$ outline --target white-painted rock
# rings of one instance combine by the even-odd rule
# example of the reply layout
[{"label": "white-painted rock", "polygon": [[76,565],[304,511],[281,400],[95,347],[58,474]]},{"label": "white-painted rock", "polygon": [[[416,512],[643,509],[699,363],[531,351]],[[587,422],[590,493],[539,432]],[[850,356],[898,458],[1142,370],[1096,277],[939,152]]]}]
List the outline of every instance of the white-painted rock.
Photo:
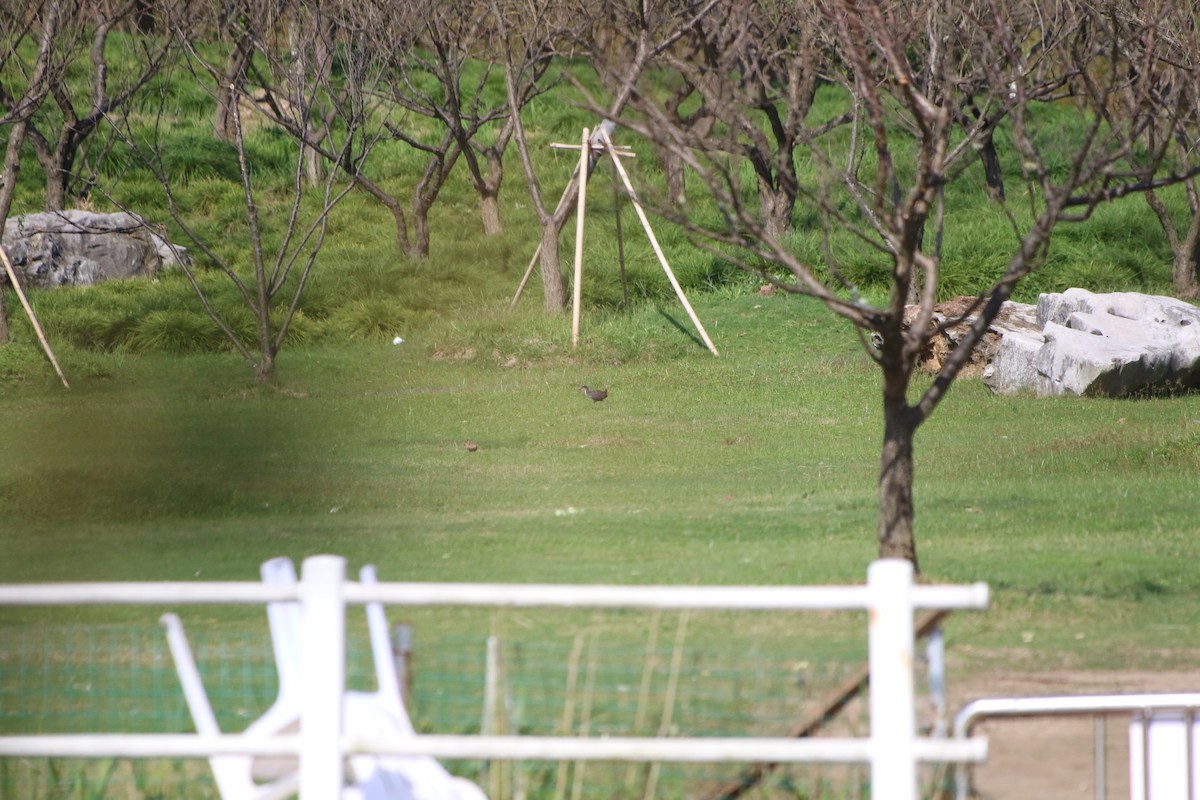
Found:
[{"label": "white-painted rock", "polygon": [[983,381],[994,391],[1007,394],[1028,391],[1041,395],[1073,394],[1080,395],[1123,396],[1143,392],[1200,387],[1200,309],[1174,298],[1133,293],[1096,294],[1080,289],[1070,289],[1060,294],[1042,294],[1036,306],[1036,329],[1004,332],[983,373]]}]

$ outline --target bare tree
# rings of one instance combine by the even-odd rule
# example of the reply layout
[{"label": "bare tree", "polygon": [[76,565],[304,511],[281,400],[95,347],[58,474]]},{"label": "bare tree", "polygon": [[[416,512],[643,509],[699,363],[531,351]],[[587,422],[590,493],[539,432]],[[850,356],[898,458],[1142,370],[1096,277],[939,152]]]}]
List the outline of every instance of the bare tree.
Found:
[{"label": "bare tree", "polygon": [[[119,24],[133,21],[140,7],[137,1],[86,3],[75,0],[47,0],[27,17],[32,30],[52,31],[51,55],[38,75],[43,86],[31,93],[26,89],[0,89],[0,115],[22,119],[25,141],[33,150],[46,176],[45,210],[62,210],[79,176],[76,169],[86,141],[100,129],[105,119],[121,111],[165,64],[172,48],[168,38],[141,35],[127,39],[128,46],[136,49],[136,56],[121,61],[132,66],[114,72],[109,59],[114,46],[110,38]],[[86,81],[68,80],[68,68],[87,73]],[[46,21],[54,19],[53,29],[45,26]]]},{"label": "bare tree", "polygon": [[[878,545],[880,557],[902,557],[918,564],[913,509],[914,445],[916,431],[936,410],[1013,289],[1041,264],[1056,225],[1085,217],[1100,204],[1182,178],[1176,174],[1146,180],[1162,166],[1162,154],[1139,146],[1140,131],[1162,107],[1148,101],[1168,76],[1182,81],[1186,69],[1163,67],[1155,76],[1125,70],[1120,47],[1137,52],[1147,28],[1116,22],[1107,9],[1083,2],[937,0],[918,8],[898,0],[824,0],[814,6],[812,24],[824,53],[796,49],[788,58],[819,59],[828,78],[843,89],[851,122],[841,147],[814,136],[824,121],[807,119],[797,138],[813,176],[800,182],[800,196],[821,215],[825,245],[823,263],[808,262],[793,251],[761,207],[746,201],[725,153],[735,152],[751,134],[732,125],[700,138],[672,117],[646,86],[635,104],[647,121],[626,120],[626,124],[686,161],[724,214],[724,223],[709,227],[677,214],[701,241],[786,290],[819,298],[832,312],[852,322],[881,373],[883,433],[879,479]],[[926,247],[924,228],[949,213],[943,189],[975,162],[976,147],[995,129],[989,121],[998,113],[1004,119],[1025,176],[1020,206],[1005,205],[1014,232],[1010,259],[969,310],[976,318],[929,385],[913,385],[919,356],[937,330],[933,322],[943,260],[935,242]],[[1045,86],[1072,84],[1080,104],[1081,137],[1069,143],[1040,133]],[[837,253],[853,242],[875,254],[890,276],[889,296],[876,305],[843,275]],[[706,104],[719,119],[740,119],[738,74],[711,73]],[[1120,115],[1104,112],[1119,91],[1126,102]],[[981,113],[964,127],[961,109],[973,103]],[[764,263],[785,269],[786,281],[760,266]],[[917,309],[906,323],[906,304],[915,295]],[[1037,42],[1038,58],[1030,59],[1030,42]],[[814,64],[789,66],[798,75]]]},{"label": "bare tree", "polygon": [[[1138,5],[1123,9],[1127,23],[1142,35],[1136,44],[1126,43],[1123,56],[1130,70],[1155,86],[1148,99],[1159,108],[1159,113],[1149,116],[1143,136],[1146,148],[1151,152],[1166,151],[1166,156],[1175,172],[1185,172],[1197,159],[1197,144],[1200,133],[1200,79],[1181,70],[1176,66],[1190,63],[1200,45],[1200,35],[1192,9],[1174,4],[1166,4],[1160,7]],[[1174,292],[1182,298],[1193,299],[1200,297],[1200,189],[1194,176],[1184,181],[1187,214],[1175,214],[1155,189],[1146,190],[1145,199],[1159,222],[1172,252],[1172,283]],[[1131,95],[1123,100],[1134,103],[1139,98]]]},{"label": "bare tree", "polygon": [[[425,168],[413,191],[411,203],[412,238],[405,251],[416,257],[428,256],[430,236],[428,221],[430,211],[460,157],[467,164],[472,184],[481,198],[481,213],[486,232],[495,233],[501,229],[498,201],[503,153],[512,131],[503,127],[508,115],[506,103],[486,94],[496,60],[489,51],[490,21],[484,2],[424,0],[392,4],[381,26],[372,32],[371,47],[379,53],[387,68],[386,97],[402,114],[387,125],[392,137],[425,156]],[[483,130],[500,124],[500,135],[493,140],[491,161],[479,140]]]},{"label": "bare tree", "polygon": [[[357,89],[377,80],[376,68],[369,55],[350,49],[340,65],[341,82],[312,81],[294,103],[281,103],[277,94],[249,105],[249,113],[272,119],[284,119],[293,131],[306,130],[308,109],[336,106],[340,125],[330,129],[321,147],[338,147],[330,158],[344,168],[330,171],[315,194],[307,188],[306,143],[298,136],[291,185],[270,187],[272,202],[262,203],[245,143],[250,122],[243,115],[243,102],[231,102],[229,109],[243,192],[246,229],[250,244],[249,274],[189,225],[188,210],[177,196],[172,177],[162,167],[161,113],[150,150],[126,126],[117,128],[123,141],[155,175],[162,186],[173,221],[210,264],[220,270],[231,283],[254,320],[253,332],[244,331],[212,301],[199,276],[198,266],[181,257],[182,267],[201,305],[255,374],[266,383],[275,380],[277,356],[285,343],[325,239],[331,212],[354,186],[353,173],[369,153],[374,141],[364,131],[368,131],[369,97]],[[223,73],[221,66],[204,61],[193,49],[189,51],[190,61],[203,85],[211,86]],[[247,28],[256,32],[255,47],[274,54],[276,33],[252,22]],[[171,31],[185,43],[190,41],[192,19],[170,19]],[[306,52],[334,52],[334,48],[310,41],[298,42],[293,32],[290,46],[305,48]],[[277,20],[269,0],[256,11]],[[321,26],[303,28],[312,36],[320,36]],[[332,76],[333,70],[317,70],[313,74]],[[256,111],[263,103],[272,104],[269,111]],[[120,197],[109,195],[120,206]],[[278,242],[272,250],[267,242]]]},{"label": "bare tree", "polygon": [[[0,56],[0,104],[4,111],[0,119],[0,128],[8,126],[8,135],[0,182],[0,232],[3,231],[14,198],[29,121],[45,100],[49,90],[47,76],[51,70],[62,67],[54,62],[61,10],[54,2],[41,9],[30,9],[22,4],[6,2],[0,5],[0,29],[6,32]],[[0,344],[8,344],[10,337],[4,295],[0,290]],[[36,43],[36,51],[31,68],[21,63],[20,56],[26,38],[32,38]],[[20,78],[25,79],[21,90],[13,86]],[[0,287],[7,281],[0,279]]]},{"label": "bare tree", "polygon": [[215,81],[213,131],[216,138],[222,141],[233,141],[237,135],[234,117],[236,105],[243,94],[246,75],[254,54],[254,39],[253,26],[258,23],[241,3],[215,4],[211,9],[215,18],[211,23],[202,21],[197,26],[199,30],[212,30],[217,37],[228,41],[228,50],[223,68]]},{"label": "bare tree", "polygon": [[559,259],[558,236],[573,212],[582,181],[588,180],[599,156],[592,158],[585,175],[575,172],[553,209],[547,204],[534,166],[517,103],[517,81],[527,72],[528,54],[548,48],[571,54],[587,53],[613,95],[604,106],[589,97],[589,107],[607,121],[618,117],[634,97],[638,81],[657,56],[673,47],[718,4],[718,0],[683,0],[676,2],[645,0],[614,0],[608,3],[575,5],[550,2],[504,4],[496,2],[497,35],[504,44],[506,83],[517,145],[526,179],[542,232],[537,255],[543,287],[544,307],[548,313],[558,313],[565,307],[566,297]]},{"label": "bare tree", "polygon": [[[485,0],[456,0],[450,3],[426,0],[416,3],[403,3],[404,9],[388,16],[395,27],[380,30],[379,49],[391,55],[390,99],[402,110],[433,123],[433,129],[441,134],[441,141],[434,146],[405,129],[416,125],[391,127],[395,138],[428,154],[441,165],[452,164],[455,157],[460,157],[468,171],[469,178],[480,199],[481,216],[486,234],[497,234],[503,229],[498,200],[503,178],[503,157],[516,129],[506,98],[494,94],[495,77],[502,54],[496,43],[496,22],[491,4]],[[543,91],[541,78],[550,64],[549,51],[527,61],[528,72],[518,84],[517,105],[520,110]],[[401,49],[387,45],[405,37],[413,39],[413,46]],[[413,212],[429,210],[418,196]],[[431,182],[425,194],[433,196],[440,186]]]},{"label": "bare tree", "polygon": [[556,220],[557,211],[565,204],[565,198],[556,209],[548,205],[531,153],[531,147],[522,118],[523,98],[529,94],[545,70],[541,65],[552,56],[556,41],[563,36],[563,23],[555,13],[557,4],[552,1],[526,4],[493,1],[493,12],[496,35],[504,60],[504,77],[509,116],[526,183],[542,233],[536,256],[539,260],[545,311],[558,314],[566,305],[566,294],[559,260],[558,235],[562,226]]},{"label": "bare tree", "polygon": [[713,115],[711,109],[720,108],[719,121],[737,134],[725,138],[733,155],[751,165],[757,184],[762,218],[769,233],[778,238],[790,230],[799,190],[795,159],[802,137],[815,137],[850,121],[849,113],[827,120],[820,128],[811,125],[810,113],[822,80],[826,51],[819,48],[819,17],[807,3],[744,1],[723,4],[688,30],[683,41],[689,46],[666,50],[661,59],[684,78],[684,88],[693,88],[701,103],[698,116],[679,116],[679,94],[671,97],[663,108],[682,125],[700,125],[692,136],[706,137]]}]

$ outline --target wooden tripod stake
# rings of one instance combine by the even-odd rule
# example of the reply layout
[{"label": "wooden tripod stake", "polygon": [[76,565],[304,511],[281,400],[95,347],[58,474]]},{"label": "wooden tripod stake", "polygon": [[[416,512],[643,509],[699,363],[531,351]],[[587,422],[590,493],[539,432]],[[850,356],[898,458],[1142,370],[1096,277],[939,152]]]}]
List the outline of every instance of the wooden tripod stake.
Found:
[{"label": "wooden tripod stake", "polygon": [[[604,125],[594,131],[599,140],[593,143],[588,128],[583,130],[580,165],[560,200],[561,205],[575,180],[580,180],[577,207],[572,316],[572,347],[577,348],[580,328],[581,308],[583,236],[588,168],[593,145],[608,152],[658,260],[681,303],[708,350],[716,357],[719,353],[693,309],[666,258],[620,159],[620,155],[633,155],[616,149]],[[510,308],[515,307],[532,272],[541,249],[540,243],[510,303]],[[552,148],[575,149],[575,145],[553,144]],[[622,271],[624,267],[623,243],[618,242],[622,250]]]},{"label": "wooden tripod stake", "polygon": [[[577,349],[580,327],[581,313],[582,259],[587,180],[582,178],[579,185],[577,205],[576,234],[574,257],[573,303],[572,312],[572,347]],[[582,132],[581,155],[578,175],[586,177],[590,154],[589,141],[590,131],[585,127]]]},{"label": "wooden tripod stake", "polygon": [[720,356],[718,352],[688,300],[676,278],[659,244],[625,170],[613,148],[611,140],[606,130],[600,129],[601,138],[613,161],[615,167],[625,186],[631,201],[657,257],[679,299],[708,349],[715,356]]},{"label": "wooden tripod stake", "polygon": [[66,378],[46,338],[35,314],[21,287],[15,271],[4,249],[0,246],[0,256],[9,279],[32,325],[42,347],[64,387],[70,389]]}]

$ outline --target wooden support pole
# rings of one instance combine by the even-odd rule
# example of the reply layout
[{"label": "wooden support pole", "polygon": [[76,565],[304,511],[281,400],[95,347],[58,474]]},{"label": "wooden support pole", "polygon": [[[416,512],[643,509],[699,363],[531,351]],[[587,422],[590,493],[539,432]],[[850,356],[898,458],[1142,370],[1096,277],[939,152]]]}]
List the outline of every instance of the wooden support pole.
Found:
[{"label": "wooden support pole", "polygon": [[[652,229],[633,187],[617,155],[612,155],[612,160],[625,186],[634,207],[656,255],[680,301],[710,352],[715,356],[720,356],[718,352],[688,300],[669,265]],[[607,132],[602,131],[602,138],[610,153],[612,144]]]},{"label": "wooden support pole", "polygon": [[613,184],[615,223],[618,251],[618,256],[623,302],[623,307],[627,309],[629,305],[629,295],[625,256],[623,242],[623,234],[621,220],[620,197],[620,189],[619,178],[614,170],[613,177]]},{"label": "wooden support pole", "polygon": [[[582,262],[587,180],[580,180],[577,201],[576,240],[575,241],[572,316],[572,347],[577,349],[580,328],[581,312]],[[586,175],[590,153],[589,143],[590,131],[585,127],[582,133],[581,160],[579,170],[579,175]]]},{"label": "wooden support pole", "polygon": [[15,271],[4,248],[0,246],[0,256],[9,279],[26,313],[29,318],[43,349],[65,388],[70,388],[66,378],[52,350],[35,314],[22,289]]}]

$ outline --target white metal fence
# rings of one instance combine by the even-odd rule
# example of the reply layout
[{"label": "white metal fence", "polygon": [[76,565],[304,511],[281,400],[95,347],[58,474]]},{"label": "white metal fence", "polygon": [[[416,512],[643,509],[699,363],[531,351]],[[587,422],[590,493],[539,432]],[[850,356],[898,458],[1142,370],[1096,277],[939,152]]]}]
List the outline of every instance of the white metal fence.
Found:
[{"label": "white metal fence", "polygon": [[[203,757],[226,754],[299,756],[302,800],[330,800],[340,795],[346,754],[384,754],[488,759],[795,763],[806,762],[869,763],[874,799],[916,800],[918,762],[973,763],[986,758],[986,740],[980,738],[934,739],[916,735],[914,677],[914,610],[986,609],[989,589],[983,583],[966,586],[916,586],[908,561],[880,560],[869,566],[866,586],[776,587],[708,587],[401,583],[363,584],[346,580],[345,560],[336,556],[315,556],[304,561],[300,581],[292,586],[241,583],[187,582],[0,585],[0,605],[51,605],[227,603],[258,604],[276,601],[299,601],[304,621],[305,695],[299,734],[254,739],[241,735],[89,734],[0,737],[0,757]],[[345,679],[346,606],[376,601],[399,606],[522,607],[794,611],[813,610],[865,610],[868,614],[870,736],[866,738],[782,738],[495,736],[420,735],[359,740],[344,733],[341,717]]]},{"label": "white metal fence", "polygon": [[[964,706],[955,717],[953,731],[955,738],[968,738],[976,725],[990,719],[1041,718],[1090,716],[1094,719],[1095,742],[1094,753],[1095,779],[1094,797],[1098,800],[1106,798],[1105,724],[1107,715],[1127,715],[1131,717],[1129,739],[1131,800],[1197,800],[1200,790],[1196,769],[1200,763],[1200,738],[1197,734],[1200,693],[1151,693],[978,699]],[[959,765],[956,786],[956,800],[967,800],[972,794],[969,767],[964,763]]]}]

